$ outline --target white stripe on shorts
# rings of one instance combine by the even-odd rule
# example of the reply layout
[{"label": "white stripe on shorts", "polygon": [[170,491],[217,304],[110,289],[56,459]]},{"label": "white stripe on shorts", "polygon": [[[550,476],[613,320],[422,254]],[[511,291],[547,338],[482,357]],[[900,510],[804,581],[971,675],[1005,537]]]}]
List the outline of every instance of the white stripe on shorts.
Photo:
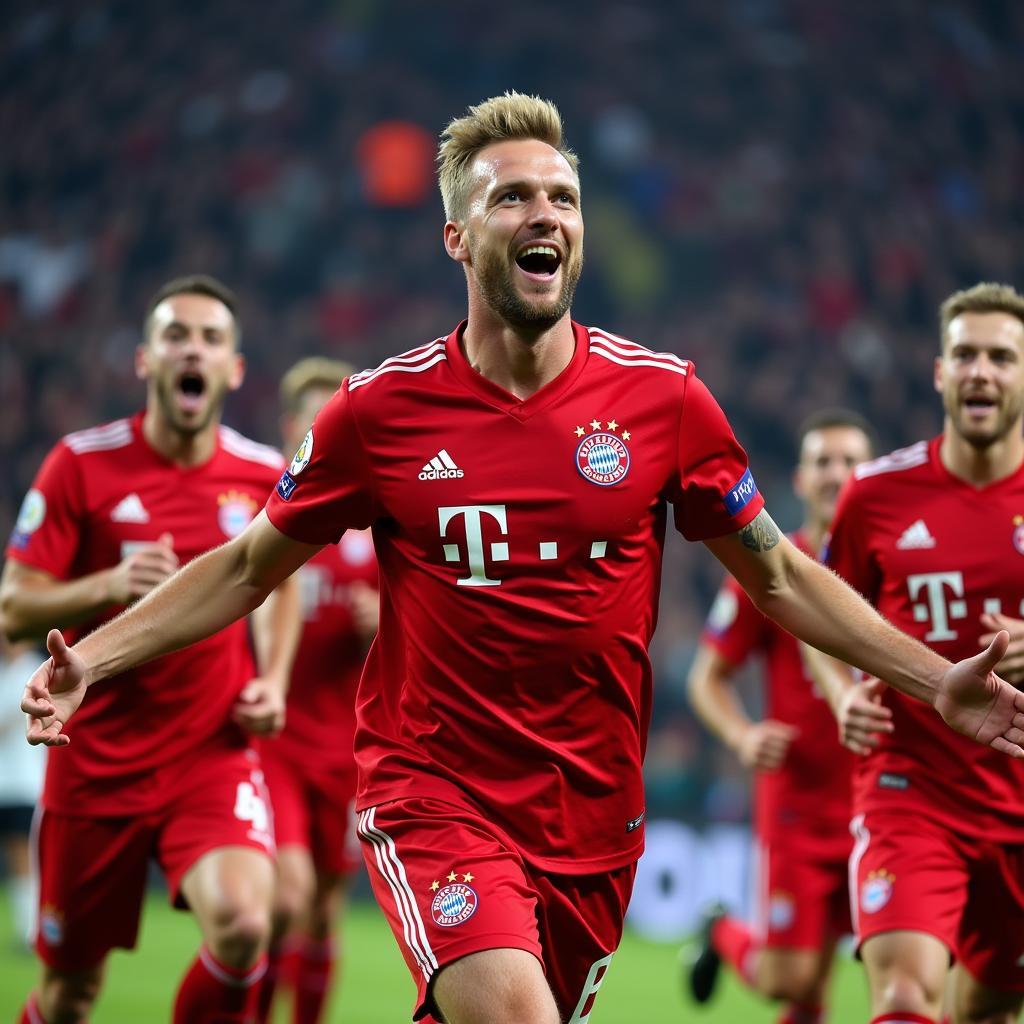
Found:
[{"label": "white stripe on shorts", "polygon": [[392,838],[375,825],[375,806],[361,812],[358,827],[359,835],[373,847],[378,868],[391,889],[402,925],[406,943],[428,981],[439,965],[431,949],[413,892],[408,882],[405,870]]}]

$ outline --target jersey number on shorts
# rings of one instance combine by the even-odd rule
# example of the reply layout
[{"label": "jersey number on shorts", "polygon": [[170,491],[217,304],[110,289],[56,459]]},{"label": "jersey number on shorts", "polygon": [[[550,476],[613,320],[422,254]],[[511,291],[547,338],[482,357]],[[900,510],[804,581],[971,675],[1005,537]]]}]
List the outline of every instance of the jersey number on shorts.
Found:
[{"label": "jersey number on shorts", "polygon": [[267,833],[269,824],[268,815],[266,805],[254,786],[251,782],[240,782],[237,787],[235,804],[233,812],[235,817],[242,821],[249,822],[254,830],[260,833]]}]

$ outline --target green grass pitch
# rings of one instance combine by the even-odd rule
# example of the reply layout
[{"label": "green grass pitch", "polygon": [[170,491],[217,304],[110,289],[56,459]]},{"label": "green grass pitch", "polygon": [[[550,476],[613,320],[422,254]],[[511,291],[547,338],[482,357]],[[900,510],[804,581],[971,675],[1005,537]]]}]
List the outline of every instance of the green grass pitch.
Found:
[{"label": "green grass pitch", "polygon": [[[712,1004],[701,1009],[687,1003],[680,991],[676,946],[645,941],[627,931],[590,1018],[590,1024],[685,1024],[702,1021],[711,1024],[771,1024],[777,1015],[771,1007],[745,992],[727,976]],[[135,953],[116,953],[112,958],[104,991],[90,1024],[158,1024],[169,1020],[171,1003],[179,979],[195,952],[199,936],[190,915],[170,911],[162,895],[152,894],[147,903],[139,947]],[[408,1024],[414,988],[385,921],[373,905],[359,902],[350,910],[343,928],[344,966],[326,1018],[332,1024]],[[0,1021],[13,1021],[24,995],[38,974],[34,959],[15,953],[6,905],[0,903]],[[831,1024],[859,1024],[868,1018],[864,979],[860,966],[843,958],[832,994]],[[288,1018],[280,1007],[275,1024],[285,1024]]]}]

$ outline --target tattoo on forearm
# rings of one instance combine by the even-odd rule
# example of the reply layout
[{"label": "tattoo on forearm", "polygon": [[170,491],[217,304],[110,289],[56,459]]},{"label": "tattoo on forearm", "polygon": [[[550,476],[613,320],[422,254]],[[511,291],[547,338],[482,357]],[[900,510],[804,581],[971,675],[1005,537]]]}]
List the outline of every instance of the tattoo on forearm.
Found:
[{"label": "tattoo on forearm", "polygon": [[740,538],[744,546],[756,552],[762,552],[770,550],[778,544],[780,539],[780,532],[766,511],[761,511],[755,519],[740,531]]}]

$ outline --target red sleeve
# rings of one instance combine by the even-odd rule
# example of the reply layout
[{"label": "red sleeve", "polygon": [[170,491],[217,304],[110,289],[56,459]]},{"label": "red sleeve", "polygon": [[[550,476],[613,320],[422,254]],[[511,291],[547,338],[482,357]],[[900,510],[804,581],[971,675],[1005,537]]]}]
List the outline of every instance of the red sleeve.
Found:
[{"label": "red sleeve", "polygon": [[737,582],[730,576],[723,583],[708,615],[701,640],[734,665],[740,665],[754,652],[765,648],[769,621],[755,606]]},{"label": "red sleeve", "polygon": [[677,467],[666,496],[674,506],[676,527],[688,540],[697,541],[733,533],[751,521],[765,505],[749,470],[746,453],[737,441],[723,412],[705,385],[691,373],[686,382],[677,445]]},{"label": "red sleeve", "polygon": [[372,486],[372,480],[362,440],[353,411],[346,381],[318,414],[309,433],[278,482],[266,505],[267,516],[277,528],[294,539],[313,544],[335,543],[347,529],[367,529],[378,516]]},{"label": "red sleeve", "polygon": [[23,502],[6,551],[8,557],[43,570],[60,579],[69,577],[78,552],[84,515],[79,464],[76,456],[62,443],[58,443],[47,456]]},{"label": "red sleeve", "polygon": [[880,584],[880,577],[876,563],[870,554],[868,517],[863,506],[863,492],[856,479],[851,477],[841,492],[830,533],[824,542],[822,561],[831,568],[869,601],[875,604]]}]

